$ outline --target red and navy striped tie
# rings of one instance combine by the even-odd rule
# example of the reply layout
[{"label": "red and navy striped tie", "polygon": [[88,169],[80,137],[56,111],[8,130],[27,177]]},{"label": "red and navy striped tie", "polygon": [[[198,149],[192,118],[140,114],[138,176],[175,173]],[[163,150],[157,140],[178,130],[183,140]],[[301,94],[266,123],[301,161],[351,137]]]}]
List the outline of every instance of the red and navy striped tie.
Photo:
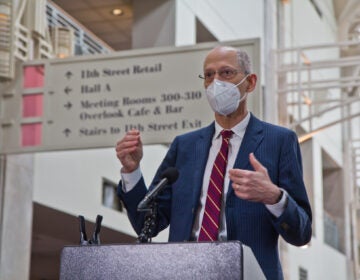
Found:
[{"label": "red and navy striped tie", "polygon": [[220,221],[220,213],[222,198],[227,161],[229,144],[229,140],[233,133],[231,130],[224,130],[221,132],[222,138],[222,144],[219,152],[216,158],[212,169],[207,195],[204,214],[200,231],[198,241],[216,241],[218,237]]}]

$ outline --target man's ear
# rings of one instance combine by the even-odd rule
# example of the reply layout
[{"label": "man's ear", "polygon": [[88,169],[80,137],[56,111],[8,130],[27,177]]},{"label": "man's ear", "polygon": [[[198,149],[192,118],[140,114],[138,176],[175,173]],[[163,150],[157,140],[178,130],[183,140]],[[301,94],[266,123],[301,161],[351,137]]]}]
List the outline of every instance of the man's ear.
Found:
[{"label": "man's ear", "polygon": [[248,83],[247,92],[251,92],[255,89],[257,81],[257,77],[256,74],[250,74],[247,79]]}]

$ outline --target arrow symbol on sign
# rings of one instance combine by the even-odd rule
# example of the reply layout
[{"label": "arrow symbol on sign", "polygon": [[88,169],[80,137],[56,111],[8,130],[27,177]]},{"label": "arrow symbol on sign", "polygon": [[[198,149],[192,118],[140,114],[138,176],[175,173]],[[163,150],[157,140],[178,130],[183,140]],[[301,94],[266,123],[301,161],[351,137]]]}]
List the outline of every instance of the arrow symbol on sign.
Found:
[{"label": "arrow symbol on sign", "polygon": [[68,79],[70,79],[72,75],[73,75],[71,71],[67,71],[65,75],[67,78]]},{"label": "arrow symbol on sign", "polygon": [[71,132],[71,130],[67,128],[62,132],[64,133],[67,138]]},{"label": "arrow symbol on sign", "polygon": [[48,92],[50,95],[54,94],[54,91],[50,91]]},{"label": "arrow symbol on sign", "polygon": [[69,102],[65,104],[64,107],[68,109],[68,110],[72,107],[72,103]]},{"label": "arrow symbol on sign", "polygon": [[67,86],[64,90],[65,93],[68,94],[69,94],[70,91],[71,93],[72,89]]}]

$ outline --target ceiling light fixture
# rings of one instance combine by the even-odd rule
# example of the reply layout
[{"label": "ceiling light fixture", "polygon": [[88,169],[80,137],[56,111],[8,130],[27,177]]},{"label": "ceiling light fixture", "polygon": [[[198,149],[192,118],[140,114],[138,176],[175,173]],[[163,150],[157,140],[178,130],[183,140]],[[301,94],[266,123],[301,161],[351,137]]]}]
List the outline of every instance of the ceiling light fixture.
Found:
[{"label": "ceiling light fixture", "polygon": [[112,10],[112,14],[116,16],[120,16],[123,15],[123,10],[119,8],[116,8]]}]

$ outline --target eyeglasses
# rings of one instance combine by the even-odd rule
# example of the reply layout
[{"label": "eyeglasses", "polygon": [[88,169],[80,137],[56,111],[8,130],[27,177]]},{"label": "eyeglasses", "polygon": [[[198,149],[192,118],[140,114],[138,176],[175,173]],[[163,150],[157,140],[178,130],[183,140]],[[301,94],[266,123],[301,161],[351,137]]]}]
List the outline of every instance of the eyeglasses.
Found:
[{"label": "eyeglasses", "polygon": [[240,71],[237,70],[232,68],[223,68],[216,71],[213,70],[205,71],[203,75],[200,74],[198,77],[205,80],[206,82],[210,82],[214,79],[216,72],[222,79],[226,80],[229,80],[235,77]]}]

